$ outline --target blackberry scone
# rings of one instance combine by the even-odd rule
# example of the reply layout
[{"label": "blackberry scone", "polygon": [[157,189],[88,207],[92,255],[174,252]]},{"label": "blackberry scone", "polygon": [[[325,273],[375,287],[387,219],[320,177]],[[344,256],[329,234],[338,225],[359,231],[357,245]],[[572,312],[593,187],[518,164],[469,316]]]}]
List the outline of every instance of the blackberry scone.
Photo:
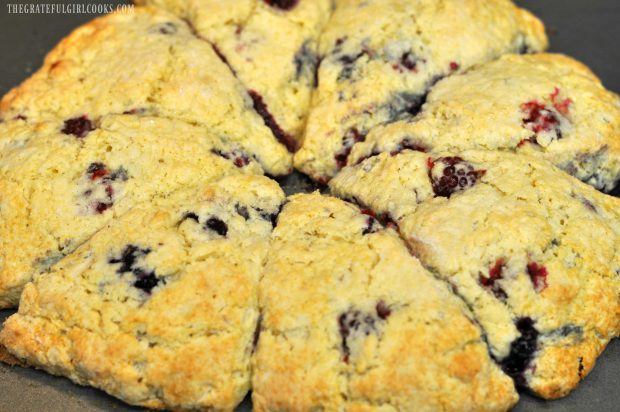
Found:
[{"label": "blackberry scone", "polygon": [[280,214],[260,283],[259,302],[262,316],[256,351],[253,361],[253,403],[255,411],[285,411],[340,410],[363,411],[390,410],[413,411],[443,411],[506,410],[516,403],[518,396],[512,382],[491,359],[479,328],[465,304],[451,292],[446,284],[437,280],[413,257],[393,230],[384,228],[371,216],[340,200],[316,194],[292,196]]},{"label": "blackberry scone", "polygon": [[238,148],[205,133],[204,129],[181,122],[139,116],[122,115],[102,117],[95,130],[90,130],[82,137],[57,131],[54,123],[41,123],[36,128],[21,122],[11,122],[0,125],[0,135],[8,134],[14,137],[0,140],[0,284],[0,308],[17,306],[22,287],[38,273],[47,271],[53,264],[74,250],[106,224],[140,202],[149,201],[158,196],[164,196],[180,188],[204,184],[230,174],[259,174],[263,171],[258,163]]},{"label": "blackberry scone", "polygon": [[423,151],[448,151],[457,152],[469,149],[494,150],[511,150],[544,157],[562,169],[589,184],[606,191],[613,189],[620,178],[620,99],[616,94],[605,89],[595,75],[582,64],[566,56],[555,54],[538,54],[534,55],[507,55],[498,60],[475,68],[465,74],[455,75],[439,82],[430,93],[422,110],[417,117],[374,128],[364,142],[354,145],[346,163],[355,165],[362,159],[383,152],[396,152],[406,147]]},{"label": "blackberry scone", "polygon": [[344,170],[329,183],[334,193],[364,205],[373,211],[378,218],[396,226],[412,251],[431,272],[452,285],[453,291],[467,302],[485,333],[491,354],[518,385],[526,387],[539,396],[550,399],[564,396],[588,374],[602,350],[620,332],[620,200],[600,193],[541,159],[504,152],[472,151],[456,155],[433,155],[407,150],[393,156],[385,152]]},{"label": "blackberry scone", "polygon": [[542,23],[528,12],[517,7],[510,0],[449,0],[445,1],[423,0],[344,0],[336,2],[337,7],[321,38],[319,51],[322,57],[318,75],[319,84],[314,96],[302,148],[295,156],[295,164],[298,169],[318,180],[328,180],[344,165],[353,144],[360,141],[376,126],[414,116],[424,102],[427,91],[442,77],[468,69],[473,65],[493,60],[506,53],[540,51],[546,48],[547,42]]},{"label": "blackberry scone", "polygon": [[185,22],[162,10],[146,7],[136,7],[132,14],[114,13],[96,19],[78,28],[54,48],[47,56],[42,67],[22,84],[9,92],[0,102],[0,119],[25,121],[29,124],[45,121],[55,122],[58,130],[80,136],[95,126],[101,116],[112,114],[146,115],[172,119],[202,126],[210,132],[235,142],[255,157],[271,175],[290,173],[292,159],[286,148],[278,142],[255,109],[250,96],[208,43],[195,37]]},{"label": "blackberry scone", "polygon": [[137,206],[102,230],[48,273],[27,285],[22,296],[19,312],[8,319],[0,333],[0,341],[13,355],[53,374],[67,376],[76,383],[95,386],[131,404],[160,409],[231,411],[243,399],[250,386],[250,361],[258,318],[257,291],[259,277],[266,255],[270,234],[284,195],[276,183],[262,176],[236,176],[223,179],[215,184]]},{"label": "blackberry scone", "polygon": [[249,91],[256,109],[263,117],[267,126],[271,128],[275,136],[292,151],[298,147],[308,111],[312,91],[316,84],[316,68],[319,62],[318,49],[318,38],[332,11],[333,0],[239,0],[226,2],[219,0],[136,0],[138,4],[151,4],[165,8],[188,21],[199,36],[212,43],[222,59]]}]

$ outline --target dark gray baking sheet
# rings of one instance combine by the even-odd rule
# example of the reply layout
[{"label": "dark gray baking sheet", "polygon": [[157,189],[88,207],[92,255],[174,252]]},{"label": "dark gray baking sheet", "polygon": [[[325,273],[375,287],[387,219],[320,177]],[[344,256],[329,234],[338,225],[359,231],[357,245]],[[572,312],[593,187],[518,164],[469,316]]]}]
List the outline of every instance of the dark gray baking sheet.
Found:
[{"label": "dark gray baking sheet", "polygon": [[[517,0],[516,2],[533,11],[545,21],[551,42],[551,50],[569,54],[588,64],[610,89],[620,93],[620,73],[616,67],[620,62],[620,0]],[[45,53],[76,26],[90,19],[93,15],[44,14],[40,15],[9,14],[7,4],[28,1],[12,0],[0,0],[0,96],[21,81],[39,66]],[[0,364],[0,411],[39,411],[62,412],[85,411],[128,411],[137,410],[95,389],[80,387],[63,378],[49,376],[43,372]],[[620,342],[614,341],[601,356],[595,369],[576,390],[566,398],[550,402],[540,401],[526,394],[514,411],[620,411]],[[285,179],[281,182],[289,193],[309,189],[308,181],[297,175]],[[81,3],[112,4],[125,3],[126,1],[102,0],[98,1],[76,0]],[[238,410],[251,411],[251,404],[246,400]],[[13,311],[0,311],[1,322]],[[67,3],[61,0],[45,0],[51,3]]]}]

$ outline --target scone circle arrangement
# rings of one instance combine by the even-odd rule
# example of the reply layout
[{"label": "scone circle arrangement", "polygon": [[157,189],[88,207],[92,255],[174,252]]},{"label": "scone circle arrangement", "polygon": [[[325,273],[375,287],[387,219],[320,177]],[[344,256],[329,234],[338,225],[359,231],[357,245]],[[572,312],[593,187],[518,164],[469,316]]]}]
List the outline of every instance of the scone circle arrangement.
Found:
[{"label": "scone circle arrangement", "polygon": [[[518,403],[520,389],[549,400],[567,395],[587,376],[610,340],[620,335],[620,200],[607,195],[620,180],[620,101],[586,66],[567,56],[548,53],[544,26],[534,15],[505,0],[285,0],[137,0],[133,12],[104,15],[76,29],[49,53],[40,69],[0,100],[0,308],[19,308],[0,328],[0,353],[27,365],[100,389],[128,403],[153,409],[233,411],[250,391],[255,411],[507,411]],[[275,178],[290,174],[294,168],[312,178],[315,193],[285,194]]]}]

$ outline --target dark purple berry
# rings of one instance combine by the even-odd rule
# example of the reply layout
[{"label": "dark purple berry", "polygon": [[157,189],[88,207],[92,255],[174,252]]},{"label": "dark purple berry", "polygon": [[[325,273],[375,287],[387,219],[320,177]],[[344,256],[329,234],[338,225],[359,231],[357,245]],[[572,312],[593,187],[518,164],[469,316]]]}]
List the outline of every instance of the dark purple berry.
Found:
[{"label": "dark purple berry", "polygon": [[109,172],[106,166],[102,163],[98,162],[94,162],[89,165],[87,169],[87,173],[89,176],[90,180],[96,180],[101,178],[109,174]]},{"label": "dark purple berry", "polygon": [[262,320],[262,313],[258,318],[257,322],[253,335],[253,343],[252,352],[254,352],[258,344],[260,336]]},{"label": "dark purple berry", "polygon": [[417,65],[418,59],[412,52],[408,51],[403,54],[400,59],[400,65],[411,71],[417,71]]},{"label": "dark purple berry", "polygon": [[197,224],[199,221],[199,217],[196,213],[192,212],[186,212],[183,217],[181,221],[182,222],[186,220],[192,220],[196,222]]},{"label": "dark purple berry", "polygon": [[227,235],[228,231],[228,226],[225,222],[220,219],[216,217],[211,217],[206,221],[205,225],[205,229],[207,229],[215,232],[219,235],[224,237]]},{"label": "dark purple berry", "polygon": [[365,135],[359,132],[357,128],[353,127],[346,132],[342,140],[342,149],[335,154],[335,159],[337,164],[340,169],[346,166],[348,157],[355,143],[362,142],[365,140]]},{"label": "dark purple berry", "polygon": [[233,150],[230,152],[225,152],[221,150],[217,149],[211,149],[211,152],[223,158],[228,160],[232,160],[233,164],[237,167],[241,168],[248,165],[250,162],[250,158],[244,153],[239,150]]},{"label": "dark purple berry", "polygon": [[316,87],[318,82],[317,73],[317,69],[319,58],[314,50],[310,41],[305,41],[297,52],[294,57],[295,73],[295,80],[299,81],[302,77],[309,78],[313,87]]},{"label": "dark purple berry", "polygon": [[125,247],[121,253],[120,257],[116,258],[112,257],[107,261],[111,264],[121,264],[121,266],[117,269],[117,273],[121,274],[125,273],[132,272],[136,263],[138,259],[147,255],[152,252],[150,248],[146,248],[142,249],[135,245],[130,244]]},{"label": "dark purple berry", "polygon": [[385,301],[381,300],[376,304],[376,309],[377,315],[380,319],[385,320],[389,317],[391,313],[391,309],[386,305]]},{"label": "dark purple berry", "polygon": [[154,272],[146,272],[141,269],[135,269],[133,272],[136,277],[136,279],[132,285],[148,294],[150,294],[153,288],[157,286],[161,279],[157,278]]},{"label": "dark purple berry", "polygon": [[265,3],[270,6],[278,9],[287,11],[292,9],[298,4],[299,0],[264,0]]},{"label": "dark purple berry", "polygon": [[359,339],[368,336],[372,333],[378,333],[378,326],[390,316],[391,311],[384,301],[379,301],[376,305],[375,309],[376,313],[368,313],[352,308],[347,311],[342,313],[338,318],[338,325],[341,338],[342,361],[348,363],[351,355],[350,351],[351,345],[353,339]]},{"label": "dark purple berry", "polygon": [[363,230],[362,233],[364,235],[374,233],[378,230],[377,226],[377,221],[374,217],[370,216],[368,216],[366,220],[366,225]]},{"label": "dark purple berry", "polygon": [[239,204],[236,204],[235,207],[236,212],[247,221],[250,218],[249,213],[247,207]]},{"label": "dark purple berry", "polygon": [[278,124],[273,116],[268,109],[267,105],[260,94],[253,90],[249,90],[248,92],[253,102],[253,106],[256,112],[262,117],[265,124],[272,132],[279,142],[287,148],[289,152],[293,152],[296,150],[297,144],[293,137],[284,131]]},{"label": "dark purple berry", "polygon": [[135,245],[130,244],[124,248],[119,257],[113,257],[108,260],[108,263],[113,264],[120,264],[120,265],[116,272],[121,275],[128,273],[134,274],[135,280],[132,285],[148,294],[150,294],[153,288],[162,280],[158,278],[153,271],[148,271],[138,266],[137,265],[137,261],[152,252],[150,248],[141,248]]},{"label": "dark purple berry", "polygon": [[170,22],[166,22],[158,26],[158,29],[159,33],[166,35],[171,35],[177,33],[178,29],[176,25],[174,23]]},{"label": "dark purple berry", "polygon": [[83,138],[91,131],[95,129],[95,128],[91,120],[89,120],[87,116],[83,114],[83,116],[75,118],[68,119],[64,121],[64,125],[61,131],[65,134],[70,134],[75,136],[79,138]]},{"label": "dark purple berry", "polygon": [[485,174],[485,170],[474,170],[473,166],[459,157],[443,157],[429,163],[430,167],[429,173],[435,195],[445,197],[450,197],[453,193],[464,190],[474,185],[480,177]]},{"label": "dark purple berry", "polygon": [[519,386],[526,386],[526,381],[523,374],[533,360],[538,344],[538,339],[539,333],[534,326],[534,321],[528,317],[517,319],[516,326],[521,336],[511,343],[510,352],[508,356],[501,361],[501,366],[505,373],[512,377]]}]

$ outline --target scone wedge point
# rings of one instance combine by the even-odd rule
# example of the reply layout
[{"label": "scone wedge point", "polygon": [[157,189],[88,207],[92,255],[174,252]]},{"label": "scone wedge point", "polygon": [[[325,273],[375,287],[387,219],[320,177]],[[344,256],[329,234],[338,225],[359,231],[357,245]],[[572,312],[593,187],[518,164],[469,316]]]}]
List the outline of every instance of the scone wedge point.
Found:
[{"label": "scone wedge point", "polygon": [[253,363],[253,403],[255,411],[284,411],[339,410],[362,411],[388,410],[417,411],[443,411],[506,410],[516,403],[518,396],[511,379],[501,371],[489,355],[482,333],[465,304],[449,290],[447,284],[435,279],[409,252],[394,230],[383,228],[373,217],[363,213],[355,206],[332,197],[310,194],[293,196],[284,207],[272,236],[272,243],[260,284],[261,329]]}]

